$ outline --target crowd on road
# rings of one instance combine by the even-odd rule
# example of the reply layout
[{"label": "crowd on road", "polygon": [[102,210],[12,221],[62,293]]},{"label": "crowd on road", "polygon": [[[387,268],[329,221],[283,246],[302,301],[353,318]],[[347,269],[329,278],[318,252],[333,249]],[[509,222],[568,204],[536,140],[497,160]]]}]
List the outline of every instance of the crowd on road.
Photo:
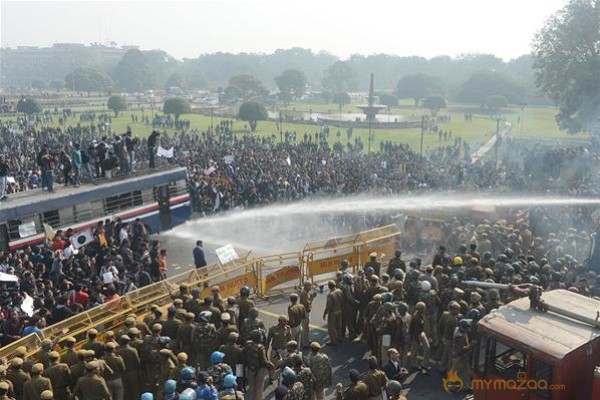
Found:
[{"label": "crowd on road", "polygon": [[[467,280],[518,285],[528,284],[547,290],[562,288],[587,296],[600,296],[600,278],[586,268],[582,258],[590,240],[583,230],[590,228],[591,220],[579,213],[571,222],[554,226],[551,217],[540,209],[532,209],[527,222],[510,223],[505,220],[496,221],[450,218],[444,225],[446,240],[425,262],[417,257],[405,260],[400,249],[383,264],[377,252],[360,269],[344,259],[322,295],[308,280],[300,291],[291,294],[275,325],[267,327],[260,319],[248,287],[243,287],[237,297],[222,298],[219,286],[212,287],[211,295],[201,298],[202,288],[182,284],[167,306],[152,305],[146,315],[126,315],[122,331],[98,333],[94,328],[88,331],[86,341],[80,349],[74,338],[45,339],[36,360],[28,359],[25,348],[16,349],[14,358],[4,367],[0,367],[0,391],[18,399],[40,398],[47,389],[55,399],[151,399],[262,400],[265,393],[274,390],[276,400],[324,399],[326,391],[342,400],[381,398],[382,393],[394,400],[405,400],[406,378],[412,374],[426,377],[434,367],[444,374],[451,369],[458,373],[468,391],[471,377],[470,358],[476,338],[475,324],[486,314],[519,296],[519,292],[474,288],[464,284]],[[58,240],[52,268],[46,268],[38,249],[15,256],[3,254],[2,265],[23,266],[27,271],[20,290],[41,301],[25,329],[18,321],[18,308],[2,308],[10,316],[2,323],[4,338],[10,342],[21,335],[42,330],[46,319],[52,323],[88,306],[112,299],[102,294],[103,289],[71,286],[63,272],[72,270],[53,267],[56,263],[77,258],[64,250],[61,254]],[[309,327],[322,317],[313,313],[313,302],[317,296],[326,296],[326,305],[322,318],[327,321],[329,346],[365,346],[365,371],[349,370],[345,382],[334,382],[331,360],[318,342],[309,342]],[[127,262],[118,262],[123,256],[111,250],[95,259],[104,266],[96,273],[96,279],[113,270],[116,281]],[[79,273],[98,265],[92,260],[79,260]],[[205,264],[200,241],[194,253],[198,266]],[[99,229],[95,240],[99,246],[109,229]],[[131,240],[142,240],[143,234],[133,227]],[[113,234],[125,241],[117,227],[111,227]],[[116,299],[115,285],[105,285]],[[154,256],[141,257],[147,263]]]}]

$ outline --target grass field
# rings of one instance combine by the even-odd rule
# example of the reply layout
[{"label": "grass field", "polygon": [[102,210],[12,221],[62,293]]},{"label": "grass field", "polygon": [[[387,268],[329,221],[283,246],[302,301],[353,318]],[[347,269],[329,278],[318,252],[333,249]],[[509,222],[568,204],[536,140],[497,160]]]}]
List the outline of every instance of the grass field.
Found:
[{"label": "grass field", "polygon": [[[424,151],[443,145],[450,145],[454,143],[454,138],[458,136],[469,142],[473,151],[492,137],[496,129],[496,120],[476,106],[449,103],[448,108],[441,111],[439,115],[450,115],[451,122],[437,125],[444,131],[452,131],[452,139],[440,141],[437,134],[424,134]],[[503,117],[512,124],[511,136],[515,138],[537,139],[550,139],[564,141],[587,139],[587,134],[572,135],[559,130],[554,119],[557,110],[552,107],[527,107],[524,111],[524,118],[520,121],[521,109],[516,107],[504,110]],[[418,152],[420,147],[420,129],[375,129],[375,140],[372,146],[372,151],[378,151],[380,141],[391,141],[395,143],[406,143]],[[131,122],[132,113],[142,116],[142,110],[132,110],[121,113],[118,118],[113,117],[112,129],[116,133],[124,132],[130,125],[135,135],[142,137],[149,134],[153,128],[140,123],[136,124]],[[280,109],[300,111],[329,112],[338,113],[336,104],[300,103],[292,103]],[[412,100],[402,100],[399,106],[392,109],[391,113],[417,119],[429,112],[425,109],[415,106]],[[318,125],[283,123],[283,131],[296,131],[298,139],[301,140],[305,132],[313,135],[320,130]],[[180,118],[191,120],[191,127],[205,132],[211,124],[211,117],[197,114],[187,114]],[[255,135],[280,137],[275,121],[260,121]],[[336,132],[340,130],[340,142],[347,143],[346,129],[331,127],[330,140],[332,144],[337,140]],[[368,128],[356,128],[353,134],[352,143],[355,136],[360,136],[367,149]],[[242,136],[246,130],[247,123],[242,121],[234,121],[234,131]],[[360,112],[353,104],[344,106],[343,112],[348,113]],[[464,122],[464,112],[473,113],[473,122]],[[72,125],[79,123],[79,117],[66,121]],[[222,118],[214,117],[213,124],[217,125]],[[167,134],[172,134],[174,130],[167,130]],[[145,114],[152,114],[147,108]]]}]

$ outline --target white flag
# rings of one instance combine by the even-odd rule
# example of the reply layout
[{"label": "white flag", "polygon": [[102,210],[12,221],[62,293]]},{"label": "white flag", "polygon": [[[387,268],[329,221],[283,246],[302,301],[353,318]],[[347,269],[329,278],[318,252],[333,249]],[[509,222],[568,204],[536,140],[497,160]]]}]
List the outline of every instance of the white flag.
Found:
[{"label": "white flag", "polygon": [[291,160],[289,156],[286,158],[287,165],[288,164],[290,167],[291,165]]},{"label": "white flag", "polygon": [[86,230],[78,233],[71,237],[71,240],[70,238],[72,244],[75,249],[79,249],[80,247],[85,246],[92,242],[94,239],[90,230]]},{"label": "white flag", "polygon": [[225,164],[232,164],[234,161],[234,156],[232,155],[227,155],[223,157]]},{"label": "white flag", "polygon": [[163,148],[160,145],[157,150],[157,154],[156,154],[158,157],[173,158],[174,154],[174,147],[172,147],[169,149],[168,150]]}]

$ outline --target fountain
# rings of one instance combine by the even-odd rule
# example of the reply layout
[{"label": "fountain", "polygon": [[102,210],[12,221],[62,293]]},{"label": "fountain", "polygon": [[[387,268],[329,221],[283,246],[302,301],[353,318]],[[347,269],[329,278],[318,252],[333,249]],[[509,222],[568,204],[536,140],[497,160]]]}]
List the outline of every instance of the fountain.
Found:
[{"label": "fountain", "polygon": [[379,112],[387,108],[385,105],[375,104],[376,97],[374,95],[374,75],[375,74],[371,73],[370,80],[370,86],[368,100],[368,105],[356,105],[356,107],[360,109],[366,116],[370,124],[377,119],[375,118]]},{"label": "fountain", "polygon": [[371,73],[370,80],[370,85],[368,101],[368,105],[357,105],[356,107],[360,109],[367,117],[369,134],[368,135],[368,151],[370,154],[371,148],[371,144],[374,140],[372,129],[372,124],[380,110],[388,108],[384,105],[375,104],[374,87],[374,75],[375,74]]}]

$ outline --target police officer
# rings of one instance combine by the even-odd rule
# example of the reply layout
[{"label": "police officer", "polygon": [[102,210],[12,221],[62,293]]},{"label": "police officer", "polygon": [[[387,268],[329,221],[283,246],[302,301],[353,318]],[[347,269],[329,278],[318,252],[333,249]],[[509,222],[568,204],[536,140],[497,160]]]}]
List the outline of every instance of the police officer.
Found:
[{"label": "police officer", "polygon": [[374,274],[375,275],[380,276],[381,272],[381,263],[377,261],[377,252],[373,252],[369,255],[370,259],[364,266],[365,269],[369,267],[373,268]]},{"label": "police officer", "polygon": [[79,378],[85,374],[85,366],[87,354],[87,350],[78,350],[77,352],[78,362],[74,365],[70,367],[70,371],[72,376],[73,382],[77,382]]},{"label": "police officer", "polygon": [[351,384],[344,391],[342,383],[337,383],[336,388],[336,400],[368,400],[369,391],[366,384],[360,380],[360,373],[355,369],[351,369],[348,373]]},{"label": "police officer", "polygon": [[265,346],[266,352],[271,348],[270,355],[270,359],[275,365],[286,356],[286,343],[291,340],[292,340],[291,329],[288,324],[288,318],[285,314],[278,317],[278,324],[269,329]]},{"label": "police officer", "polygon": [[402,366],[406,366],[408,352],[410,345],[409,327],[410,325],[410,315],[408,312],[408,305],[401,301],[397,306],[398,317],[396,321],[396,325],[392,342],[392,345],[398,350],[399,354],[400,363]]},{"label": "police officer", "polygon": [[325,388],[330,386],[332,382],[332,369],[329,358],[327,355],[320,352],[321,347],[318,342],[312,342],[310,346],[311,348],[311,353],[307,358],[307,365],[311,370],[315,378],[314,389],[314,394],[317,400],[324,400],[324,392]]},{"label": "police officer", "polygon": [[327,320],[328,328],[328,332],[330,340],[327,344],[332,345],[337,345],[340,337],[342,336],[342,301],[343,295],[340,289],[336,288],[335,282],[330,280],[328,283],[328,287],[330,292],[327,296],[326,308],[324,309],[323,319]]},{"label": "police officer", "polygon": [[10,367],[7,372],[7,379],[12,383],[15,397],[19,400],[23,399],[23,387],[25,383],[30,379],[30,375],[21,369],[23,365],[23,361],[20,357],[16,357],[11,360]]},{"label": "police officer", "polygon": [[422,302],[418,302],[415,307],[415,311],[411,319],[409,327],[410,345],[410,363],[411,367],[416,368],[417,366],[417,354],[420,348],[423,350],[423,363],[421,367],[422,372],[429,373],[429,361],[430,345],[424,329],[425,325],[426,305]]},{"label": "police officer", "polygon": [[452,368],[463,382],[463,390],[469,390],[471,385],[472,373],[470,366],[471,355],[473,347],[473,342],[469,340],[469,335],[471,328],[472,320],[468,319],[461,319],[455,329],[453,337],[452,348]]},{"label": "police officer", "polygon": [[210,355],[215,348],[216,348],[218,339],[217,332],[215,325],[209,322],[213,314],[209,311],[202,311],[198,317],[199,321],[197,326],[194,330],[194,334],[192,344],[195,353],[194,358],[200,369],[206,369],[210,364]]},{"label": "police officer", "polygon": [[184,308],[188,313],[191,312],[197,315],[200,311],[200,307],[202,303],[200,299],[201,289],[199,288],[193,288],[191,294],[191,298],[188,299],[184,304]]},{"label": "police officer", "polygon": [[176,369],[174,373],[170,378],[176,380],[180,378],[180,373],[183,369],[191,367],[188,364],[188,357],[187,353],[183,352],[181,352],[177,354],[177,358]]},{"label": "police officer", "polygon": [[388,400],[407,400],[407,399],[402,393],[402,385],[399,381],[395,380],[391,380],[387,382],[386,387],[386,391]]},{"label": "police officer", "polygon": [[8,383],[6,382],[0,382],[0,400],[16,400],[12,397],[9,397],[9,393],[10,387]]},{"label": "police officer", "polygon": [[236,376],[229,374],[224,377],[223,382],[224,389],[219,393],[219,400],[244,400],[244,396],[242,392],[237,390]]},{"label": "police officer", "polygon": [[[225,312],[229,313],[231,317],[231,324],[238,326],[238,316],[236,310],[236,301],[235,297],[231,296],[227,298],[227,303]],[[239,331],[239,326],[238,329]]]},{"label": "police officer", "polygon": [[113,400],[123,400],[124,392],[123,381],[122,379],[126,369],[123,358],[119,355],[114,353],[117,346],[114,342],[110,342],[105,345],[105,353],[101,358],[110,368],[113,371],[104,375],[105,381]]},{"label": "police officer", "polygon": [[234,374],[240,379],[240,372],[244,373],[243,372],[243,366],[244,356],[242,347],[237,343],[239,338],[239,333],[233,332],[229,334],[226,345],[220,345],[219,351],[225,354],[223,361],[229,365],[236,373]]},{"label": "police officer", "polygon": [[246,374],[249,387],[248,392],[252,400],[263,400],[263,386],[266,375],[270,371],[274,371],[274,365],[266,358],[266,351],[264,347],[261,343],[261,334],[258,330],[254,330],[249,334],[250,340],[244,345],[244,364],[246,367]]},{"label": "police officer", "polygon": [[382,390],[384,389],[386,384],[388,380],[384,372],[378,368],[378,361],[376,357],[370,356],[366,360],[369,367],[369,371],[365,374],[362,380],[367,385],[369,393],[368,398],[371,399],[381,399]]},{"label": "police officer", "polygon": [[261,333],[262,337],[262,341],[264,344],[266,333],[266,329],[264,324],[258,317],[259,313],[256,308],[253,307],[248,310],[248,317],[243,321],[242,338],[243,341],[248,340],[250,332],[257,330]]},{"label": "police officer", "polygon": [[289,324],[291,331],[292,339],[296,341],[300,344],[301,343],[302,325],[302,321],[307,318],[307,312],[304,306],[298,302],[299,298],[298,294],[292,293],[290,296],[290,301],[291,303],[288,307],[288,312]]},{"label": "police officer", "polygon": [[353,286],[354,278],[349,272],[343,273],[341,284],[338,286],[342,293],[342,336],[346,335],[346,327],[351,340],[356,337],[356,307]]},{"label": "police officer", "polygon": [[438,322],[438,329],[441,340],[441,354],[439,364],[439,368],[440,372],[445,373],[449,368],[451,360],[450,356],[452,349],[452,343],[455,329],[458,324],[458,316],[460,312],[460,305],[455,301],[451,301],[448,307],[448,311],[444,311]]},{"label": "police officer", "polygon": [[13,384],[12,383],[7,377],[7,370],[5,365],[0,365],[0,382],[3,382],[9,385],[9,389],[8,393],[10,394],[14,394],[15,393]]},{"label": "police officer", "polygon": [[373,319],[381,307],[382,301],[382,295],[378,293],[374,295],[372,300],[368,303],[364,313],[366,324],[364,332],[364,339],[374,355],[378,352],[377,341],[376,327],[372,324]]},{"label": "police officer", "polygon": [[309,335],[310,313],[312,309],[312,303],[317,294],[316,292],[312,290],[312,283],[309,281],[305,281],[303,286],[303,290],[300,292],[299,299],[300,302],[304,307],[306,311],[306,317],[302,321],[302,333],[301,342],[304,347],[308,347],[309,343]]},{"label": "police officer", "polygon": [[167,315],[167,319],[162,325],[162,329],[161,333],[163,336],[167,336],[172,339],[171,347],[175,350],[179,349],[178,337],[178,333],[180,328],[183,323],[180,319],[176,318],[177,313],[177,309],[174,305],[168,308]]},{"label": "police officer", "polygon": [[173,360],[174,356],[171,350],[164,348],[159,351],[160,361],[157,384],[158,392],[160,398],[164,392],[165,383],[173,376],[176,369],[176,366]]},{"label": "police officer", "polygon": [[237,326],[231,322],[231,315],[227,312],[221,313],[221,326],[218,330],[218,346],[222,345],[226,343],[230,333],[234,332],[239,333]]},{"label": "police officer", "polygon": [[35,400],[39,399],[42,392],[46,390],[52,390],[51,381],[47,378],[42,376],[44,369],[43,364],[37,363],[32,366],[31,373],[31,379],[26,382],[23,387],[23,400]]},{"label": "police officer", "polygon": [[141,355],[143,345],[143,341],[140,337],[141,332],[138,328],[134,327],[129,330],[128,336],[131,338],[130,344],[133,348],[137,350],[140,357],[142,357],[142,353]]},{"label": "police officer", "polygon": [[391,302],[392,295],[388,292],[381,296],[386,298],[386,300],[376,315],[371,322],[375,327],[375,331],[377,335],[377,347],[378,352],[376,354],[380,354],[381,363],[384,364],[388,362],[388,351],[391,347],[392,337],[394,337],[397,326],[396,320],[398,317],[396,313],[396,305]]},{"label": "police officer", "polygon": [[38,359],[44,366],[46,369],[50,364],[49,354],[52,350],[53,346],[53,342],[49,339],[44,339],[41,343],[41,349],[38,355]]},{"label": "police officer", "polygon": [[294,353],[291,358],[291,364],[292,368],[296,374],[296,382],[300,382],[303,386],[303,394],[302,400],[312,400],[314,395],[314,390],[316,379],[311,370],[311,369],[305,366],[302,357],[299,353]]},{"label": "police officer", "polygon": [[127,399],[134,399],[138,398],[140,391],[140,385],[141,363],[138,351],[130,345],[130,338],[127,334],[120,337],[120,347],[117,349],[116,354],[121,357],[125,366],[125,371],[123,374],[124,398]]},{"label": "police officer", "polygon": [[249,316],[249,312],[254,306],[254,302],[249,299],[250,293],[250,287],[245,286],[240,289],[240,298],[238,302],[239,315],[238,316],[238,327],[242,333],[242,339],[244,339],[244,334],[242,329],[244,322]]},{"label": "police officer", "polygon": [[219,286],[214,286],[211,288],[212,296],[212,303],[214,307],[218,308],[221,313],[225,312],[226,308],[222,297],[221,298],[220,290]]},{"label": "police officer", "polygon": [[21,358],[23,361],[23,366],[22,368],[24,372],[29,373],[31,372],[32,367],[34,364],[33,360],[27,357],[27,350],[25,346],[18,346],[14,351],[14,356],[17,357]]},{"label": "police officer", "polygon": [[99,363],[96,361],[93,361],[86,363],[86,374],[79,379],[74,390],[74,395],[80,400],[111,400],[111,396],[105,381],[99,374]]},{"label": "police officer", "polygon": [[233,374],[232,368],[227,364],[223,362],[225,354],[219,351],[214,351],[211,356],[211,365],[207,371],[212,378],[215,386],[219,391],[224,389],[223,381],[226,375]]},{"label": "police officer", "polygon": [[185,322],[179,326],[177,333],[178,333],[177,340],[180,350],[188,354],[188,355],[192,354],[192,348],[193,332],[195,328],[194,320],[195,318],[195,314],[191,312],[187,312],[185,316]]},{"label": "police officer", "polygon": [[77,353],[74,349],[74,346],[76,342],[75,338],[71,336],[67,336],[69,337],[64,338],[62,342],[63,346],[66,351],[61,355],[61,361],[66,364],[70,367],[78,362]]},{"label": "police officer", "polygon": [[49,353],[50,365],[44,372],[44,376],[50,379],[54,396],[56,400],[67,400],[75,383],[72,379],[69,367],[64,363],[60,363],[60,356],[58,352],[54,351]]},{"label": "police officer", "polygon": [[159,341],[162,328],[161,324],[154,324],[152,327],[152,334],[145,337],[141,346],[140,356],[142,365],[142,387],[152,392],[156,386],[161,362],[159,355],[160,347]]},{"label": "police officer", "polygon": [[104,350],[104,344],[97,341],[98,331],[93,328],[87,331],[87,336],[88,342],[81,347],[85,350],[93,350],[97,358],[98,357],[102,357]]},{"label": "police officer", "polygon": [[390,260],[388,266],[387,273],[390,277],[395,276],[395,271],[396,269],[400,269],[404,274],[406,271],[406,265],[404,261],[403,261],[401,257],[402,253],[400,249],[395,251],[395,256],[391,259]]}]

